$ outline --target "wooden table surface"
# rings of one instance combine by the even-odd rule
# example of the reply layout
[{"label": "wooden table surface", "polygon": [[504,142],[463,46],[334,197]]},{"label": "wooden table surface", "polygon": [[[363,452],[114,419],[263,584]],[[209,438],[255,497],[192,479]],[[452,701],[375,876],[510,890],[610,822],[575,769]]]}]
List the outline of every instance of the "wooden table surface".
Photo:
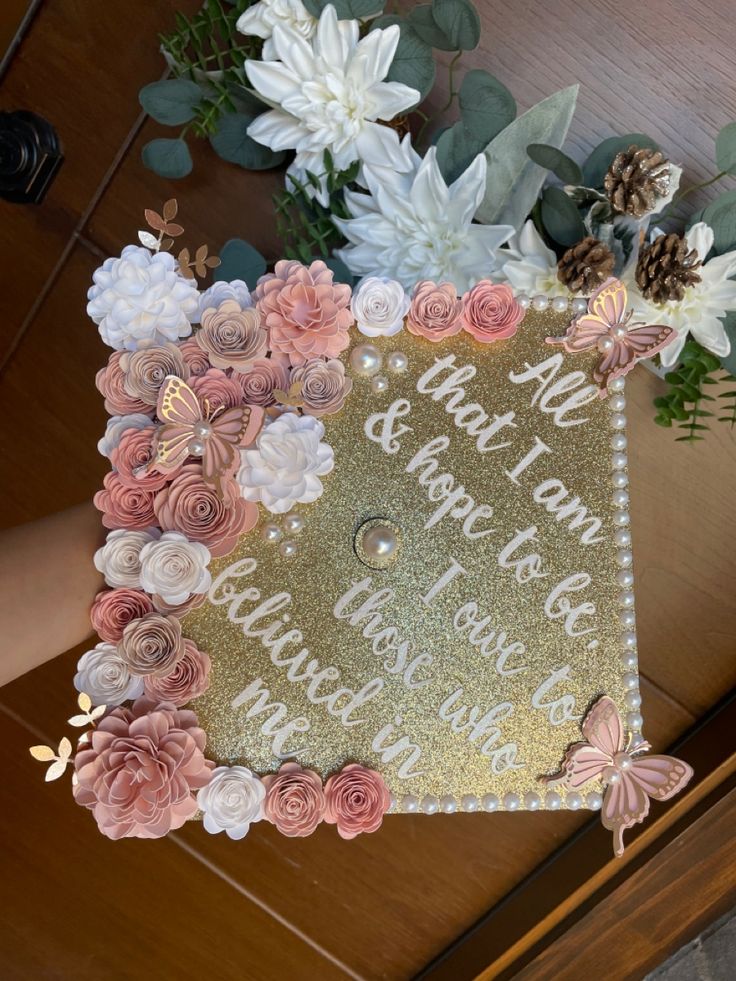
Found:
[{"label": "wooden table surface", "polygon": [[[287,840],[260,824],[239,844],[189,827],[156,844],[128,840],[113,845],[98,835],[88,814],[73,804],[65,781],[45,787],[40,766],[27,755],[28,744],[58,738],[70,713],[74,650],[0,690],[0,733],[5,751],[0,833],[3,843],[0,975],[5,979],[187,978],[256,979],[408,978],[414,975],[492,908],[510,896],[588,821],[586,813],[554,813],[390,817],[380,834],[345,843],[321,829],[307,840]],[[0,109],[33,108],[56,125],[67,158],[42,207],[0,206],[0,479],[3,525],[14,524],[89,499],[106,469],[95,447],[106,418],[92,379],[107,355],[83,308],[92,273],[101,260],[135,239],[142,209],[177,195],[190,232],[217,248],[229,237],[242,236],[277,257],[270,197],[280,175],[245,173],[198,144],[192,177],[172,184],[143,169],[139,148],[160,129],[138,111],[137,89],[164,73],[155,35],[171,27],[174,9],[195,10],[197,0],[45,0],[25,31],[0,83]],[[462,64],[491,70],[511,89],[522,109],[575,80],[582,88],[567,150],[578,158],[612,132],[645,131],[685,167],[686,180],[702,180],[713,172],[714,133],[736,115],[733,25],[729,0],[545,2],[541,0],[481,0],[483,42]],[[675,443],[674,434],[653,425],[651,401],[661,383],[641,369],[629,383],[631,493],[645,733],[661,749],[694,725],[736,683],[736,507],[736,445],[732,430],[721,426],[695,447]],[[0,44],[9,43],[26,7],[14,1],[0,11]],[[529,977],[581,977],[559,958]],[[736,885],[727,868],[723,890],[710,892],[703,908],[716,910]],[[670,931],[648,962],[680,941],[683,932]],[[31,399],[28,389],[41,378],[49,382]],[[586,839],[599,847],[606,833],[594,830]],[[724,825],[719,810],[712,828]]]}]

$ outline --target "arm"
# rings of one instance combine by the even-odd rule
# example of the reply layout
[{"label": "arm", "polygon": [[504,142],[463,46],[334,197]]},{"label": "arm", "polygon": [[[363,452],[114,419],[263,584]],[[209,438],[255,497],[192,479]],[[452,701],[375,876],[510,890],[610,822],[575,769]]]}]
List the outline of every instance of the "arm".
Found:
[{"label": "arm", "polygon": [[94,567],[92,556],[105,539],[99,514],[90,502],[42,519],[0,532],[0,686],[80,643],[92,634],[89,611],[97,591],[103,586],[102,578]]}]

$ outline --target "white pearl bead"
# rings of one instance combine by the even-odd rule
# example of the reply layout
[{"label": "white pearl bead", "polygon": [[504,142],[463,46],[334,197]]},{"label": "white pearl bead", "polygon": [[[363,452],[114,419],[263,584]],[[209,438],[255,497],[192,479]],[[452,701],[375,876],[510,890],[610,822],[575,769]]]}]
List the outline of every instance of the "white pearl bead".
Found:
[{"label": "white pearl bead", "polygon": [[601,775],[601,777],[605,784],[611,784],[620,782],[620,774],[616,768],[616,767],[610,765],[603,768]]},{"label": "white pearl bead", "polygon": [[479,804],[478,798],[474,795],[469,794],[462,796],[460,804],[462,811],[470,813],[477,811]]},{"label": "white pearl bead", "polygon": [[632,649],[636,647],[636,634],[632,631],[624,631],[621,635],[621,640],[622,646],[628,649]]},{"label": "white pearl bead", "polygon": [[618,526],[628,526],[630,522],[630,517],[628,511],[621,510],[614,513],[613,518],[614,523]]},{"label": "white pearl bead", "polygon": [[404,813],[416,813],[419,808],[419,802],[417,797],[409,794],[404,796],[401,801],[401,808]]},{"label": "white pearl bead", "polygon": [[457,803],[454,797],[450,795],[444,795],[440,801],[440,807],[443,813],[454,813],[457,809]]},{"label": "white pearl bead", "polygon": [[200,457],[204,454],[205,448],[203,440],[195,438],[192,438],[187,445],[187,448],[190,455]]},{"label": "white pearl bead", "polygon": [[284,517],[284,526],[287,532],[292,533],[298,533],[304,528],[304,520],[302,516],[296,512],[291,512]]},{"label": "white pearl bead", "polygon": [[622,626],[630,628],[635,625],[635,615],[633,610],[624,610],[619,613],[619,619]]},{"label": "white pearl bead", "polygon": [[202,438],[208,438],[211,434],[211,427],[209,423],[203,420],[196,423],[193,428],[195,435]]},{"label": "white pearl bead", "polygon": [[623,587],[628,589],[633,586],[634,580],[633,572],[630,570],[622,570],[617,573],[617,582]]},{"label": "white pearl bead", "polygon": [[612,478],[612,483],[615,489],[623,489],[628,485],[629,481],[627,473],[623,471],[618,471],[613,473]]},{"label": "white pearl bead", "polygon": [[517,810],[520,804],[520,799],[518,794],[510,792],[503,796],[503,806],[506,810],[511,811]]},{"label": "white pearl bead", "polygon": [[626,426],[626,417],[621,413],[615,412],[611,414],[609,422],[610,426],[614,429],[624,429]]},{"label": "white pearl bead", "polygon": [[631,566],[633,560],[632,551],[625,549],[620,549],[617,553],[617,561],[619,565],[623,567],[627,567]]},{"label": "white pearl bead", "polygon": [[274,543],[280,539],[282,535],[281,529],[275,524],[271,523],[267,523],[262,528],[261,533],[264,540],[268,542]]},{"label": "white pearl bead", "polygon": [[279,547],[280,555],[285,558],[291,558],[296,555],[298,548],[296,542],[289,540],[282,542]]},{"label": "white pearl bead", "polygon": [[634,594],[631,590],[626,590],[619,595],[619,604],[623,607],[627,608],[631,608],[634,606],[635,598]]},{"label": "white pearl bead", "polygon": [[622,451],[626,449],[628,441],[626,435],[622,433],[616,433],[611,439],[611,446],[614,451]]},{"label": "white pearl bead", "polygon": [[547,309],[549,304],[549,299],[546,295],[542,294],[538,294],[533,297],[532,301],[532,305],[535,310],[539,311],[543,311]]},{"label": "white pearl bead", "polygon": [[406,354],[400,351],[390,352],[387,358],[387,368],[394,373],[401,373],[407,370],[408,366],[408,359]]},{"label": "white pearl bead", "polygon": [[485,812],[494,812],[498,807],[498,797],[493,794],[487,794],[482,797],[481,804]]},{"label": "white pearl bead", "polygon": [[371,380],[371,389],[374,394],[381,394],[388,390],[389,383],[387,378],[384,376],[376,375]]},{"label": "white pearl bead", "polygon": [[626,707],[632,710],[636,710],[640,708],[641,704],[641,693],[637,690],[633,690],[626,693],[625,698]]},{"label": "white pearl bead", "polygon": [[629,492],[623,489],[617,489],[613,494],[611,499],[614,506],[618,508],[626,508],[630,502]]},{"label": "white pearl bead", "polygon": [[625,547],[631,545],[631,535],[629,531],[625,529],[618,529],[614,535],[614,540],[615,544],[621,547]]},{"label": "white pearl bead", "polygon": [[621,655],[622,664],[627,668],[636,668],[638,661],[638,656],[635,650],[626,650]]},{"label": "white pearl bead", "polygon": [[568,306],[568,298],[565,296],[557,296],[552,299],[552,309],[556,312],[563,312],[567,310]]},{"label": "white pearl bead", "polygon": [[637,712],[631,712],[626,715],[626,725],[629,730],[637,732],[642,729],[643,719],[641,714]]},{"label": "white pearl bead", "polygon": [[626,453],[614,453],[612,457],[612,468],[615,470],[622,470],[627,467],[628,463],[628,459]]},{"label": "white pearl bead", "polygon": [[539,795],[533,792],[529,792],[525,794],[523,801],[524,807],[528,810],[535,810],[539,809],[541,802]]},{"label": "white pearl bead", "polygon": [[577,297],[572,300],[572,309],[573,313],[579,315],[587,311],[588,307],[588,303],[587,299],[581,297]]},{"label": "white pearl bead", "polygon": [[597,349],[602,353],[606,353],[612,350],[614,346],[614,340],[609,336],[604,336],[599,338],[597,342]]},{"label": "white pearl bead", "polygon": [[395,811],[397,807],[397,801],[396,796],[392,793],[390,793],[390,802],[389,811]]},{"label": "white pearl bead", "polygon": [[550,810],[556,810],[560,808],[562,801],[561,795],[555,791],[548,791],[545,796],[545,807]]},{"label": "white pearl bead", "polygon": [[427,795],[422,799],[421,808],[424,814],[433,814],[438,812],[439,808],[439,802],[436,796]]},{"label": "white pearl bead", "polygon": [[638,676],[634,673],[630,672],[626,672],[622,677],[622,681],[625,688],[629,690],[633,690],[638,688],[639,681]]},{"label": "white pearl bead", "polygon": [[386,525],[376,525],[368,530],[364,535],[362,539],[362,547],[366,555],[371,558],[378,559],[388,559],[395,551],[398,544],[398,539],[396,534],[393,529]]},{"label": "white pearl bead", "polygon": [[516,301],[523,309],[527,310],[531,305],[531,298],[526,294],[522,293],[516,296]]},{"label": "white pearl bead", "polygon": [[567,793],[566,800],[566,805],[569,809],[576,810],[582,806],[583,800],[581,794],[576,792]]},{"label": "white pearl bead", "polygon": [[610,411],[619,412],[623,412],[626,406],[626,401],[625,396],[618,394],[610,397],[608,403]]},{"label": "white pearl bead", "polygon": [[380,369],[382,362],[382,357],[378,348],[371,344],[360,344],[353,349],[350,356],[350,362],[352,367],[356,374],[368,377],[376,374]]},{"label": "white pearl bead", "polygon": [[599,810],[602,805],[602,796],[599,792],[594,791],[587,793],[586,800],[587,806],[592,810]]},{"label": "white pearl bead", "polygon": [[625,382],[624,378],[620,377],[615,379],[614,379],[608,383],[608,390],[614,392],[622,392],[625,386]]}]

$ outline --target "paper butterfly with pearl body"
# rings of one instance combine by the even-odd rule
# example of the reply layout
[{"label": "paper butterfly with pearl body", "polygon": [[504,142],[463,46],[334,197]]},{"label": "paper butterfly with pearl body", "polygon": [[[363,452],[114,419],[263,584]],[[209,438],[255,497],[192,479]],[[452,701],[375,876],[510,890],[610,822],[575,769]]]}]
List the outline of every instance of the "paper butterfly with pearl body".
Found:
[{"label": "paper butterfly with pearl body", "polygon": [[669,799],[686,786],[693,774],[692,767],[677,758],[664,755],[640,756],[652,747],[645,740],[634,746],[632,733],[625,739],[622,720],[614,702],[604,695],[593,705],[582,724],[582,732],[586,741],[573,744],[566,752],[561,769],[557,774],[540,778],[545,784],[559,783],[575,790],[591,780],[600,778],[606,787],[601,812],[602,825],[614,833],[614,854],[619,857],[624,851],[623,832],[646,818],[650,808],[650,798],[661,801]]},{"label": "paper butterfly with pearl body", "polygon": [[640,360],[654,356],[668,344],[675,334],[674,328],[663,325],[629,325],[634,311],[627,311],[627,290],[623,283],[611,277],[590,295],[587,312],[573,319],[564,337],[546,337],[547,344],[561,344],[568,353],[576,353],[597,348],[603,356],[593,372],[593,377],[600,387],[600,396],[605,397],[611,381],[627,374]]},{"label": "paper butterfly with pearl body", "polygon": [[262,408],[255,406],[219,407],[211,411],[208,401],[204,398],[202,406],[193,390],[181,378],[171,375],[166,377],[158,397],[157,416],[163,423],[155,434],[151,460],[136,472],[141,476],[150,470],[165,472],[177,469],[189,456],[201,457],[203,480],[223,497],[221,478],[232,469],[237,460],[237,448],[253,442],[262,424],[264,413]]}]

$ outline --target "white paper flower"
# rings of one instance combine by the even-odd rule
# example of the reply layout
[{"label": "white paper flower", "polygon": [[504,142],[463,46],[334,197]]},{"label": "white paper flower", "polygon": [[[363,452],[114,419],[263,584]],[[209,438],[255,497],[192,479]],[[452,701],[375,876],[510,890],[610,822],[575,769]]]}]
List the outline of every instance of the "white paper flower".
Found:
[{"label": "white paper flower", "polygon": [[151,417],[141,413],[136,413],[120,416],[113,416],[109,418],[104,436],[98,441],[97,448],[101,455],[109,458],[111,451],[117,448],[124,432],[131,429],[140,430],[154,426]]},{"label": "white paper flower", "polygon": [[400,283],[387,277],[368,277],[363,279],[354,292],[351,302],[351,309],[356,320],[356,325],[359,331],[368,337],[393,336],[403,328],[403,321],[411,303],[411,299]]},{"label": "white paper flower", "polygon": [[[273,28],[272,43],[278,60],[246,60],[245,69],[251,85],[266,102],[277,107],[258,116],[247,129],[250,137],[274,150],[295,149],[297,154],[288,171],[303,183],[306,170],[321,176],[324,169],[324,150],[330,150],[336,170],[345,170],[356,160],[364,164],[393,167],[400,158],[398,136],[392,128],[380,124],[377,120],[390,120],[419,102],[420,92],[401,83],[384,81],[396,52],[400,34],[398,25],[371,31],[360,41],[358,20],[338,20],[333,5],[328,5],[321,14],[314,37],[309,41],[277,23]],[[328,199],[323,185],[319,198],[325,205]]]},{"label": "white paper flower", "polygon": [[300,0],[260,0],[242,13],[236,24],[237,30],[246,35],[253,35],[263,38],[265,42],[262,51],[262,60],[273,60],[278,58],[272,38],[274,27],[278,25],[293,32],[306,41],[311,40],[317,27],[317,19],[311,14]]},{"label": "white paper flower", "polygon": [[107,536],[105,545],[96,551],[94,558],[95,567],[103,574],[106,583],[112,587],[140,588],[140,553],[145,546],[160,537],[160,530],[153,528],[142,531],[132,531],[121,529],[110,531]]},{"label": "white paper flower", "polygon": [[395,277],[408,291],[422,279],[452,282],[461,294],[497,268],[497,250],[513,233],[513,227],[472,224],[473,217],[483,197],[486,178],[486,158],[481,154],[449,188],[441,175],[436,159],[436,151],[433,146],[422,160],[412,151],[414,166],[410,174],[382,173],[366,164],[364,174],[370,194],[345,191],[345,202],[353,218],[333,221],[351,244],[336,253],[355,275]]},{"label": "white paper flower", "polygon": [[501,270],[502,277],[519,293],[524,293],[531,297],[538,294],[545,294],[550,297],[559,296],[570,296],[570,290],[558,280],[557,258],[554,252],[546,246],[531,220],[527,220],[518,238],[509,241],[509,257],[503,264]]},{"label": "white paper flower", "polygon": [[92,320],[97,324],[103,341],[116,350],[136,350],[139,341],[149,339],[158,344],[188,336],[192,329],[191,324],[199,308],[199,294],[194,281],[186,279],[179,273],[176,259],[167,252],[152,253],[146,248],[130,245],[125,247],[119,257],[108,258],[93,274],[94,285],[89,289],[87,311]]},{"label": "white paper flower", "polygon": [[164,532],[159,539],[148,543],[142,548],[139,555],[141,588],[153,595],[159,595],[169,606],[176,606],[185,602],[191,595],[205,593],[211,586],[211,577],[208,566],[211,557],[208,548],[197,542],[192,542],[183,534],[176,532]]},{"label": "white paper flower", "polygon": [[258,435],[255,448],[241,450],[242,464],[238,475],[242,496],[248,501],[260,501],[270,512],[279,514],[287,512],[297,503],[312,503],[322,495],[323,487],[320,477],[329,473],[334,467],[334,456],[332,448],[321,440],[324,435],[324,426],[315,416],[306,415],[301,417],[291,413],[285,413],[263,427]]},{"label": "white paper flower", "polygon": [[245,282],[241,280],[233,280],[232,282],[218,281],[200,294],[199,307],[196,322],[200,322],[202,313],[210,307],[218,308],[224,300],[236,300],[242,309],[252,307],[254,303],[250,292]]},{"label": "white paper flower", "polygon": [[[643,298],[634,283],[629,282],[630,300],[638,319],[654,324],[666,324],[676,329],[678,335],[660,353],[661,364],[668,368],[677,363],[683,347],[689,335],[719,358],[727,356],[732,347],[722,321],[728,312],[736,309],[736,281],[730,278],[736,275],[736,251],[732,251],[706,261],[697,271],[701,281],[686,289],[683,301],[669,301],[659,306]],[[713,230],[705,222],[698,222],[689,229],[685,236],[688,249],[694,249],[703,261],[713,246]]]},{"label": "white paper flower", "polygon": [[119,654],[117,645],[109,643],[99,643],[96,647],[82,655],[77,665],[77,672],[74,678],[75,688],[80,692],[84,692],[91,698],[93,705],[101,705],[114,706],[135,698],[142,694],[144,689],[144,680],[131,674],[126,664]]},{"label": "white paper flower", "polygon": [[241,840],[248,832],[251,824],[263,819],[263,807],[266,791],[263,782],[245,766],[222,766],[214,769],[209,783],[199,790],[197,796],[197,803],[203,814],[203,826],[210,835],[225,831],[228,837],[234,840]]}]

